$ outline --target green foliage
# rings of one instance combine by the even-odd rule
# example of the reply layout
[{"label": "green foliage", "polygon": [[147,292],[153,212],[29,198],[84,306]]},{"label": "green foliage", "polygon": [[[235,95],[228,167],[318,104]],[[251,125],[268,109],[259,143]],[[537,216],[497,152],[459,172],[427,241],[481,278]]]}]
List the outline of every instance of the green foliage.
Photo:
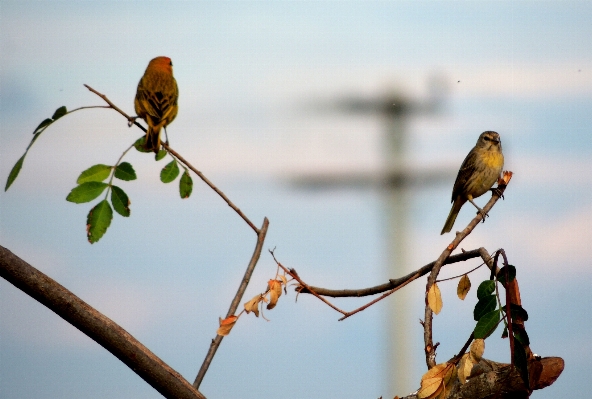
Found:
[{"label": "green foliage", "polygon": [[133,167],[130,163],[126,162],[121,162],[116,168],[114,174],[115,177],[121,180],[127,181],[136,180],[137,178],[136,173]]},{"label": "green foliage", "polygon": [[193,187],[193,182],[191,177],[188,171],[186,169],[180,180],[179,191],[180,189],[180,195],[182,199],[186,199],[187,198],[191,195]]},{"label": "green foliage", "polygon": [[37,139],[44,130],[48,127],[55,121],[68,113],[66,107],[62,106],[55,111],[52,118],[48,118],[42,121],[33,132],[34,136],[33,138],[27,147],[24,154],[17,161],[11,170],[7,179],[5,187],[5,192],[10,187],[17,177],[23,165],[24,159],[32,145]]},{"label": "green foliage", "polygon": [[474,330],[474,339],[485,339],[495,331],[496,327],[500,321],[500,310],[496,309],[482,316],[479,320]]},{"label": "green foliage", "polygon": [[495,309],[497,305],[497,297],[494,295],[489,295],[479,300],[474,309],[474,320],[479,321],[485,314],[489,313]]},{"label": "green foliage", "polygon": [[162,149],[156,154],[155,155],[155,160],[158,161],[162,159],[167,155],[167,151]]},{"label": "green foliage", "polygon": [[176,160],[175,159],[172,161],[163,168],[160,174],[160,178],[163,183],[169,183],[175,180],[176,178],[179,174],[180,173],[178,165]]},{"label": "green foliage", "polygon": [[82,184],[88,182],[101,182],[105,180],[111,173],[112,167],[107,165],[101,164],[96,165],[92,166],[81,173],[77,180],[77,184]]},{"label": "green foliage", "polygon": [[14,166],[9,174],[5,187],[5,191],[7,191],[9,187],[10,187],[15,180],[19,173],[22,167],[26,153],[25,154],[21,156]]},{"label": "green foliage", "polygon": [[92,244],[100,240],[105,233],[108,227],[110,226],[113,215],[112,209],[107,200],[102,200],[94,207],[90,211],[87,218],[87,235],[88,241]]},{"label": "green foliage", "polygon": [[116,212],[125,217],[129,217],[131,212],[129,207],[131,203],[126,193],[122,189],[117,186],[112,186],[111,197],[111,202]]},{"label": "green foliage", "polygon": [[484,280],[479,286],[477,290],[477,298],[480,300],[485,297],[491,295],[495,290],[495,281],[491,280]]},{"label": "green foliage", "polygon": [[78,186],[71,190],[69,194],[66,199],[67,201],[75,203],[84,203],[89,202],[98,197],[109,185],[106,183],[94,181],[89,181]]},{"label": "green foliage", "polygon": [[135,144],[134,142],[134,147],[135,147],[137,151],[144,153],[149,153],[153,151],[151,150],[147,150],[146,147],[146,138],[147,137],[143,136],[136,140]]}]

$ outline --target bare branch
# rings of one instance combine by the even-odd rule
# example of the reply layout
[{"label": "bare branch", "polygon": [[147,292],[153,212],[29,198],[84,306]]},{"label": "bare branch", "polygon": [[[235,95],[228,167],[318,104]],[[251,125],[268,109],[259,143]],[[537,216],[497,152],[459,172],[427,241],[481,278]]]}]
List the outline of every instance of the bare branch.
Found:
[{"label": "bare branch", "polygon": [[[256,246],[254,252],[235,296],[231,304],[226,317],[227,318],[235,314],[249,282],[255,267],[260,257],[266,234],[268,229],[269,223],[268,219],[265,217],[261,229],[257,229],[258,233]],[[193,384],[196,390],[198,389],[203,380],[208,369],[223,338],[221,335],[217,335],[212,341],[209,349]]]},{"label": "bare branch", "polygon": [[36,269],[4,247],[0,246],[0,276],[24,292],[44,305],[92,339],[119,359],[166,398],[181,398],[204,399],[206,398],[177,372],[165,363],[121,327],[83,301],[71,292],[49,277]]},{"label": "bare branch", "polygon": [[[424,347],[427,367],[432,369],[436,364],[435,356],[436,358],[435,348],[433,343],[432,330],[432,321],[433,315],[427,300],[427,293],[436,280],[440,270],[445,261],[458,246],[466,236],[468,236],[483,218],[481,212],[478,212],[474,219],[468,225],[464,230],[457,232],[454,240],[450,243],[437,260],[428,278],[426,286],[425,311],[424,320]],[[498,182],[497,189],[493,190],[491,198],[482,210],[487,214],[490,211],[497,201],[503,194],[512,176],[512,172],[504,172],[503,181]]]},{"label": "bare branch", "polygon": [[[386,283],[372,287],[359,289],[347,289],[337,290],[311,286],[310,289],[315,291],[319,295],[334,297],[360,297],[378,294],[391,290],[416,279],[426,274],[431,271],[436,261],[434,261],[407,275],[396,279],[390,279],[388,283]],[[483,248],[468,251],[448,257],[444,263],[445,264],[452,264],[481,256],[481,250],[486,250]],[[305,286],[296,290],[301,293],[310,293]]]}]

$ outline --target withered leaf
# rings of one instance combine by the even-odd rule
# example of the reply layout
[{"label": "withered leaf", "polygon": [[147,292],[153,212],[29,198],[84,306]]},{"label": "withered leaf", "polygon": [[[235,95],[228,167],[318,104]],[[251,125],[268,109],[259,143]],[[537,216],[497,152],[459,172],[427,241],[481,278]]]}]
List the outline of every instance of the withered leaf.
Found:
[{"label": "withered leaf", "polygon": [[476,363],[480,361],[483,355],[485,348],[485,340],[483,339],[475,339],[472,343],[470,347],[470,354],[474,363]]},{"label": "withered leaf", "polygon": [[220,320],[220,326],[217,330],[217,334],[222,336],[226,336],[228,335],[235,324],[238,318],[238,317],[233,315],[223,320]]},{"label": "withered leaf", "polygon": [[270,299],[266,309],[270,310],[273,309],[276,305],[278,300],[281,295],[282,291],[282,288],[281,281],[277,280],[270,280],[269,279],[268,284],[270,295]]},{"label": "withered leaf", "polygon": [[258,318],[259,314],[259,304],[263,299],[263,295],[259,294],[244,304],[244,308],[247,313],[253,312]]},{"label": "withered leaf", "polygon": [[435,282],[428,291],[428,304],[431,310],[437,315],[441,310],[443,306],[441,295],[439,288]]},{"label": "withered leaf", "polygon": [[457,288],[457,293],[458,297],[462,300],[464,300],[470,290],[471,286],[471,284],[470,280],[467,275],[468,274],[464,274],[459,281]]}]

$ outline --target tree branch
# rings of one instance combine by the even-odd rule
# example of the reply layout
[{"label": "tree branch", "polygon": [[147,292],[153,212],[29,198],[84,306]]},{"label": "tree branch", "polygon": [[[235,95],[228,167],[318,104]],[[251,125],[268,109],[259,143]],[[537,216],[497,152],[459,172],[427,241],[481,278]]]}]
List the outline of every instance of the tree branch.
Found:
[{"label": "tree branch", "polygon": [[[261,229],[257,229],[257,241],[255,249],[244,276],[239,286],[239,288],[231,304],[228,312],[226,318],[234,315],[238,308],[256,265],[259,260],[266,234],[268,229],[269,223],[268,219],[265,217]],[[217,335],[212,341],[209,349],[193,384],[194,389],[198,389],[214,357],[216,352],[222,341],[223,336]]]},{"label": "tree branch", "polygon": [[92,339],[119,359],[161,394],[168,398],[206,399],[206,398],[177,372],[165,363],[121,327],[83,301],[67,289],[0,245],[0,276],[24,292],[44,305]]},{"label": "tree branch", "polygon": [[[332,297],[360,297],[378,294],[391,290],[416,279],[430,272],[434,266],[436,262],[434,261],[405,276],[395,279],[391,279],[386,283],[372,287],[359,289],[342,289],[340,290],[309,286],[311,290],[320,295]],[[451,256],[445,260],[444,264],[451,264],[482,256],[481,251],[487,251],[483,248],[469,251]],[[297,287],[296,290],[300,293],[311,293],[306,287]]]},{"label": "tree branch", "polygon": [[[442,253],[435,263],[428,278],[426,286],[425,305],[424,321],[423,325],[424,329],[424,347],[427,367],[432,369],[436,364],[436,355],[432,333],[432,320],[433,316],[432,311],[428,304],[427,293],[436,280],[440,270],[445,261],[458,246],[466,236],[468,236],[483,218],[482,214],[479,211],[475,217],[464,230],[457,232],[454,239]],[[490,211],[497,201],[503,194],[512,176],[512,172],[504,172],[503,176],[503,180],[498,183],[497,189],[492,191],[492,196],[483,209],[486,215]]]},{"label": "tree branch", "polygon": [[[187,167],[190,169],[222,198],[258,235],[260,231],[239,208],[219,189],[201,172],[194,167],[175,151],[166,143],[162,143],[163,147],[170,153]],[[88,85],[84,84],[85,87],[90,91],[94,93],[104,100],[110,107],[125,117],[128,121],[141,129],[142,131],[146,132],[146,128],[145,128],[113,103],[107,98],[107,96],[97,91]]]}]

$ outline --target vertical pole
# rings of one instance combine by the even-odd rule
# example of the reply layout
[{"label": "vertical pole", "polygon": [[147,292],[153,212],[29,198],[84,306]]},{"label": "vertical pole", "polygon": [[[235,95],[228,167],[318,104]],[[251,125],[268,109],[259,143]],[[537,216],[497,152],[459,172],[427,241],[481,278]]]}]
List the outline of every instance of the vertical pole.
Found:
[{"label": "vertical pole", "polygon": [[[386,268],[387,278],[395,278],[410,272],[407,253],[409,231],[409,195],[407,182],[406,129],[407,103],[400,99],[395,101],[389,100],[385,111],[384,155],[384,165],[386,173],[389,178],[384,194],[386,245]],[[386,379],[388,383],[388,396],[405,394],[416,389],[417,381],[412,381],[413,359],[410,342],[412,338],[408,290],[402,290],[389,298],[387,320],[387,350]]]}]

